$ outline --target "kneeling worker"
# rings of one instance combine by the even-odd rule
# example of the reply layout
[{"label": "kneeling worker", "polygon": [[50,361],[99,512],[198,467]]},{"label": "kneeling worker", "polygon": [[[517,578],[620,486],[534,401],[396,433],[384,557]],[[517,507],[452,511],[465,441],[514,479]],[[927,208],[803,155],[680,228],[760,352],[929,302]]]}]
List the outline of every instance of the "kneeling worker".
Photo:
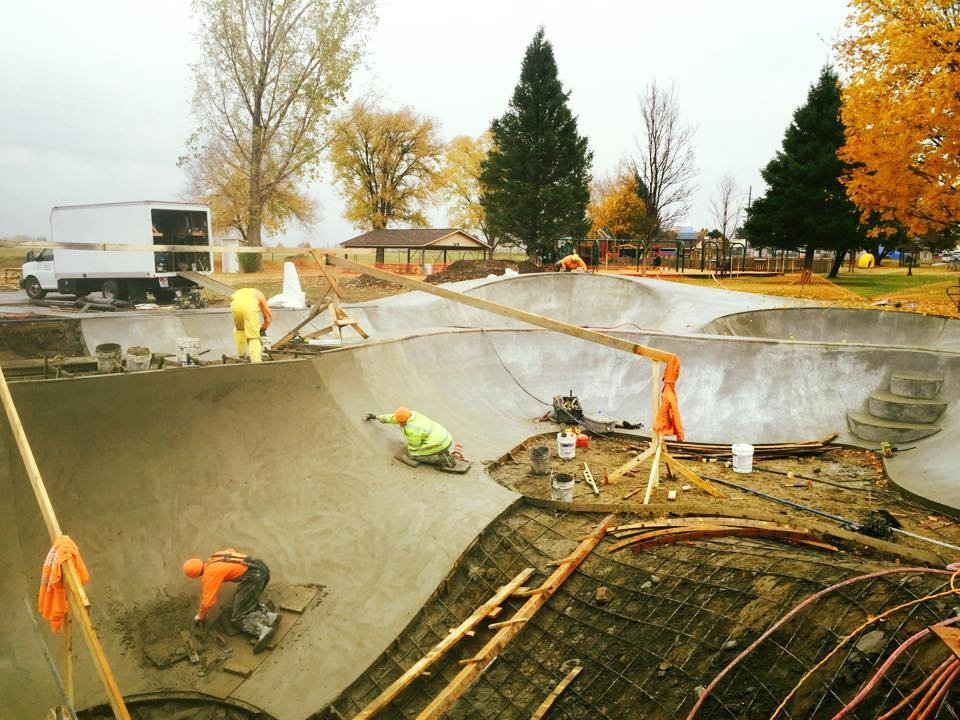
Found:
[{"label": "kneeling worker", "polygon": [[557,261],[556,265],[560,267],[562,271],[567,272],[575,271],[576,272],[586,272],[587,266],[585,263],[576,252],[574,252]]},{"label": "kneeling worker", "polygon": [[[240,288],[234,292],[231,298],[231,309],[235,329],[234,333],[238,357],[243,357],[249,353],[251,363],[262,363],[262,344],[261,339],[273,319],[264,294],[255,288]],[[264,320],[261,326],[261,313]]]},{"label": "kneeling worker", "polygon": [[452,434],[442,426],[423,415],[400,406],[391,414],[376,415],[371,413],[364,414],[363,420],[376,420],[381,423],[400,424],[407,441],[405,455],[409,464],[424,463],[444,468],[455,468],[457,463],[450,451],[453,441]]},{"label": "kneeling worker", "polygon": [[259,601],[260,596],[269,581],[270,573],[265,563],[250,556],[239,553],[231,547],[215,553],[205,562],[198,558],[191,558],[184,562],[183,569],[186,577],[202,579],[202,586],[200,607],[193,624],[202,623],[210,609],[215,605],[221,585],[225,582],[236,582],[238,586],[233,601],[231,621],[237,628],[257,639],[254,653],[261,652],[275,633],[279,623],[279,614],[268,611]]}]

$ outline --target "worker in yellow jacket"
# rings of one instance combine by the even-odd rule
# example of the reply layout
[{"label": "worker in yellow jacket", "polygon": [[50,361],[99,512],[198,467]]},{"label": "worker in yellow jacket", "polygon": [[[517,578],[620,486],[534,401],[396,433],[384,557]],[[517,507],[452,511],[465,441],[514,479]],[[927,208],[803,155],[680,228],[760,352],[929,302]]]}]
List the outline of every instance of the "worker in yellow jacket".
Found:
[{"label": "worker in yellow jacket", "polygon": [[412,411],[404,407],[399,407],[393,413],[377,415],[369,412],[362,417],[367,421],[376,420],[382,423],[400,425],[407,440],[405,455],[411,464],[423,463],[452,469],[458,464],[450,452],[453,441],[451,433],[442,426],[420,413]]},{"label": "worker in yellow jacket", "polygon": [[235,328],[234,333],[238,357],[243,357],[249,353],[251,363],[262,363],[262,345],[261,336],[265,335],[266,331],[273,319],[264,294],[255,288],[240,288],[234,292],[231,298],[231,310]]}]

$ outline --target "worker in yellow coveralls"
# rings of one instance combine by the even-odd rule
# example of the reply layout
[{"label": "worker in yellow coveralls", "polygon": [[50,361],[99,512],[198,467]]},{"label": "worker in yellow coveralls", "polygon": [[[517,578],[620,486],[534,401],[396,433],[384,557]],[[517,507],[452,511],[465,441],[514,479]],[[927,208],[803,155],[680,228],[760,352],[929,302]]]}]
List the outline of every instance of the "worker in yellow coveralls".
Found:
[{"label": "worker in yellow coveralls", "polygon": [[264,294],[255,288],[240,288],[234,292],[231,298],[231,309],[235,329],[234,333],[238,357],[243,357],[249,353],[250,363],[262,363],[262,344],[261,339],[273,319]]}]

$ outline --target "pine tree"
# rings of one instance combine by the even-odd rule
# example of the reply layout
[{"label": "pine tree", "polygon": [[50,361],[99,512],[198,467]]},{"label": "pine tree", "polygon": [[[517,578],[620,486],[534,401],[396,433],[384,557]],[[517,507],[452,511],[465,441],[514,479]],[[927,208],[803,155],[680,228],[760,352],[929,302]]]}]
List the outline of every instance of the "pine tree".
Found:
[{"label": "pine tree", "polygon": [[744,235],[753,245],[790,249],[806,248],[805,266],[810,269],[815,249],[831,249],[837,251],[830,277],[835,276],[847,251],[866,243],[866,228],[860,224],[858,210],[848,197],[840,179],[849,167],[837,157],[837,152],[844,143],[844,127],[840,118],[840,87],[837,75],[830,66],[822,68],[818,82],[809,89],[806,103],[795,111],[792,122],[785,132],[782,148],[760,173],[769,188],[765,196],[754,201],[748,210],[748,216],[743,228]]},{"label": "pine tree", "polygon": [[482,202],[490,230],[495,236],[508,237],[523,246],[531,260],[555,260],[561,237],[583,238],[591,225],[586,213],[589,196],[591,154],[586,139],[578,134],[576,120],[567,105],[570,92],[565,92],[559,80],[552,45],[545,38],[542,26],[526,50],[520,77],[506,113],[491,123],[494,147],[483,164],[480,179],[483,191]]}]

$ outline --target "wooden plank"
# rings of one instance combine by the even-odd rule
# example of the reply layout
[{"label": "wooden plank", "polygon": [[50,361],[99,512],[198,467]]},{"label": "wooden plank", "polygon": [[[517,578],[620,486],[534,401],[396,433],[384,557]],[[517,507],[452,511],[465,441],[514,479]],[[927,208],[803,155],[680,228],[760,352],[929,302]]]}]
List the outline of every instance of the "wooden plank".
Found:
[{"label": "wooden plank", "polygon": [[[502,628],[496,634],[475,656],[476,661],[463,668],[456,676],[417,717],[417,720],[435,720],[445,713],[496,658],[506,645],[525,627],[525,623]],[[599,525],[593,535],[580,543],[574,555],[579,559],[575,561],[561,565],[542,585],[557,589],[576,569],[604,537],[608,528],[614,524],[615,516],[609,514]],[[529,599],[517,612],[517,616],[532,618],[537,611],[552,597],[552,593],[541,593]]]},{"label": "wooden plank", "polygon": [[332,290],[338,298],[343,299],[344,295],[335,276],[330,271],[325,260],[325,256],[315,250],[310,250],[309,253],[318,264],[322,273],[330,285]]},{"label": "wooden plank", "polygon": [[614,482],[625,474],[638,468],[656,452],[658,446],[651,442],[650,446],[639,455],[626,463],[616,470],[606,476],[609,482]]},{"label": "wooden plank", "polygon": [[[549,592],[553,590],[553,588],[544,586],[536,588],[527,589],[522,592],[518,592],[513,596],[523,598],[528,597],[542,593]],[[558,563],[550,563],[549,565],[560,564]]]},{"label": "wooden plank", "polygon": [[931,626],[930,630],[940,638],[940,639],[955,656],[960,660],[960,629],[945,627]]},{"label": "wooden plank", "polygon": [[303,613],[316,596],[319,590],[316,587],[304,585],[292,585],[277,589],[278,591],[272,599],[276,606],[284,610],[299,614]]},{"label": "wooden plank", "polygon": [[504,601],[533,574],[534,568],[526,568],[505,585],[500,588],[493,596],[477,609],[455,629],[431,649],[427,654],[408,669],[378,696],[355,716],[352,720],[365,720],[372,717],[391,702],[421,674],[431,666],[462,638],[468,631],[472,630],[494,611]]},{"label": "wooden plank", "polygon": [[176,274],[215,293],[231,298],[236,289],[209,276],[195,271],[178,271]]},{"label": "wooden plank", "polygon": [[696,526],[687,526],[655,530],[630,537],[614,544],[606,549],[611,553],[615,552],[627,546],[666,535],[683,534],[689,533],[695,530],[722,530],[731,528],[731,526],[715,525],[704,524]]},{"label": "wooden plank", "polygon": [[541,720],[560,695],[579,674],[583,670],[582,666],[577,666],[570,671],[557,685],[547,698],[541,704],[533,714],[530,720]]},{"label": "wooden plank", "polygon": [[727,496],[706,480],[700,477],[680,462],[667,453],[665,459],[667,463],[675,472],[712,496],[718,498],[724,498]]},{"label": "wooden plank", "polygon": [[325,285],[325,290],[318,301],[312,306],[306,318],[301,322],[295,326],[277,342],[273,343],[271,349],[278,350],[288,344],[297,337],[298,331],[308,324],[318,316],[329,304],[329,300],[325,300],[327,294],[330,290]]},{"label": "wooden plank", "polygon": [[388,272],[328,254],[326,262],[336,266],[391,282],[413,290],[417,290],[517,320],[626,352],[665,362],[675,357],[673,354],[645,346],[592,330],[588,330],[571,324],[497,303],[403,276]]},{"label": "wooden plank", "polygon": [[64,690],[69,707],[75,707],[74,680],[72,653],[71,620],[71,615],[68,604],[67,612],[64,617],[61,631],[63,635],[63,684]]},{"label": "wooden plank", "polygon": [[644,495],[643,504],[645,505],[649,504],[651,494],[654,486],[658,483],[659,471],[659,463],[663,448],[663,443],[657,435],[658,440],[653,461],[651,465],[651,469],[648,481]]},{"label": "wooden plank", "polygon": [[509,620],[492,623],[488,625],[488,629],[497,629],[527,622],[530,619],[526,617],[515,617]]},{"label": "wooden plank", "polygon": [[[72,558],[65,562],[65,581],[68,597],[80,622],[81,631],[114,714],[118,720],[130,720],[130,716],[90,618],[87,608],[89,602],[78,578],[76,567]],[[12,434],[18,447],[30,483],[52,542],[61,536],[61,529],[24,429],[2,370],[0,370],[0,396]]]}]

